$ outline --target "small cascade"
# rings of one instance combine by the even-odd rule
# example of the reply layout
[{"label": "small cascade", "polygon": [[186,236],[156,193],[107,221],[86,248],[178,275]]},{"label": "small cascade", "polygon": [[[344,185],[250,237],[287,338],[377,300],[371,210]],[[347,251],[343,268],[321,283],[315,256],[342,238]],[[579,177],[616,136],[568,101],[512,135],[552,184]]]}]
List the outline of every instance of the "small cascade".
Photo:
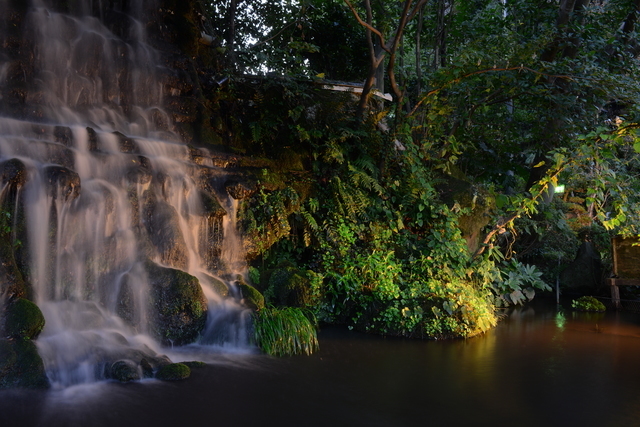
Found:
[{"label": "small cascade", "polygon": [[[249,315],[233,282],[246,271],[241,239],[235,228],[237,203],[214,185],[225,170],[210,165],[194,164],[191,151],[172,130],[170,117],[162,109],[163,93],[156,52],[146,43],[143,23],[140,18],[142,0],[119,14],[119,35],[102,23],[89,0],[74,2],[73,15],[58,12],[41,0],[32,0],[26,23],[34,41],[35,78],[28,92],[34,101],[35,114],[0,118],[0,176],[2,180],[2,209],[11,215],[15,239],[22,243],[16,250],[16,259],[46,318],[46,326],[37,344],[51,382],[61,387],[109,378],[116,363],[131,364],[141,378],[157,365],[166,362],[163,348],[198,341],[201,346],[249,348],[246,325]],[[5,84],[8,64],[0,59],[0,87]]]}]

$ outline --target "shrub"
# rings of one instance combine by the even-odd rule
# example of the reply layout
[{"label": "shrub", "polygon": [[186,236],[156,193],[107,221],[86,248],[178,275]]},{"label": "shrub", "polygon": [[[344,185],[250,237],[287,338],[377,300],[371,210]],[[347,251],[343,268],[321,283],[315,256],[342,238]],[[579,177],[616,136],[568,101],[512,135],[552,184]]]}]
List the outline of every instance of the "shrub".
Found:
[{"label": "shrub", "polygon": [[606,311],[606,308],[602,302],[591,296],[584,296],[572,301],[572,308],[577,311],[596,312],[602,312]]}]

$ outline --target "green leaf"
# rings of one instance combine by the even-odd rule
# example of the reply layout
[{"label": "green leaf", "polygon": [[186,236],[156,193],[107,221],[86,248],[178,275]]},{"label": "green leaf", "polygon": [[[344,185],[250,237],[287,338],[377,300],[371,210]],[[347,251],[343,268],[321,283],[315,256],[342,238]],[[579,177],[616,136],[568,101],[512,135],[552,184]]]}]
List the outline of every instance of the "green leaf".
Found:
[{"label": "green leaf", "polygon": [[503,208],[509,204],[509,197],[503,194],[500,194],[496,196],[495,200],[496,206],[499,210]]}]

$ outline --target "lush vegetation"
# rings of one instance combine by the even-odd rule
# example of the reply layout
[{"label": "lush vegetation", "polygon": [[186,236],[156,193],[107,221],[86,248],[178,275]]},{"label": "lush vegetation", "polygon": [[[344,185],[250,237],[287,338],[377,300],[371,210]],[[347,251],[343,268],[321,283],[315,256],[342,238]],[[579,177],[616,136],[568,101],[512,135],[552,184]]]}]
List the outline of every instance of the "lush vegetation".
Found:
[{"label": "lush vegetation", "polygon": [[[637,1],[539,1],[458,0],[353,1],[308,0],[275,2],[209,1],[211,31],[220,34],[218,47],[232,76],[248,73],[269,75],[249,82],[238,76],[228,90],[243,99],[232,126],[247,139],[246,152],[271,158],[278,166],[261,172],[259,192],[243,205],[243,232],[261,243],[255,249],[256,280],[270,302],[278,304],[269,279],[277,269],[292,268],[308,293],[302,305],[315,311],[320,321],[343,323],[360,330],[414,337],[467,337],[485,331],[496,324],[496,308],[525,302],[550,286],[584,240],[593,243],[607,261],[609,238],[614,234],[639,235],[637,205],[639,201],[638,80]],[[361,97],[321,90],[325,78],[365,82]],[[393,101],[383,103],[371,93],[374,88],[391,93]],[[564,193],[553,196],[557,186],[564,185]]]},{"label": "lush vegetation", "polygon": [[595,312],[602,312],[606,311],[606,307],[602,302],[595,298],[591,296],[583,296],[573,301],[572,302],[572,308],[578,311]]}]

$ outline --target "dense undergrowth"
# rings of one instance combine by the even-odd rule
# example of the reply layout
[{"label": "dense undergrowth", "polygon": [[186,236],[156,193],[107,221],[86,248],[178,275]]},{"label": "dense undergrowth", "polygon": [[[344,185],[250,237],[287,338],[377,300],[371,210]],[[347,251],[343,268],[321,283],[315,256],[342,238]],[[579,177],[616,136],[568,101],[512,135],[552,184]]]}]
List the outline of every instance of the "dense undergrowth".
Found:
[{"label": "dense undergrowth", "polygon": [[[490,197],[482,203],[462,205],[456,200],[445,201],[444,190],[438,187],[447,176],[434,170],[420,147],[408,141],[394,143],[392,135],[380,131],[374,119],[364,125],[351,120],[345,112],[349,99],[343,97],[344,103],[319,123],[317,110],[313,121],[296,124],[297,129],[304,128],[307,135],[320,135],[304,140],[311,184],[304,193],[296,189],[299,177],[280,173],[281,188],[267,190],[268,183],[244,206],[241,213],[245,234],[259,243],[254,281],[259,283],[271,304],[301,306],[313,310],[321,322],[338,323],[367,332],[423,338],[469,337],[488,330],[496,324],[496,303],[498,299],[505,305],[521,303],[533,297],[533,288],[544,289],[548,288],[532,270],[514,261],[505,266],[494,250],[474,259],[460,228],[461,219],[485,214]],[[326,126],[324,133],[312,128],[319,124]],[[283,296],[283,292],[298,293],[298,298]],[[264,177],[278,173],[269,170]],[[475,191],[469,186],[466,193]]]},{"label": "dense undergrowth", "polygon": [[[296,82],[278,81],[274,85],[294,85],[281,96],[263,97],[258,123],[273,123],[279,137],[252,128],[253,143],[271,153],[279,166],[258,173],[258,192],[241,207],[243,233],[253,242],[253,281],[272,305],[301,307],[312,310],[321,322],[336,323],[367,332],[421,338],[471,337],[488,330],[497,323],[497,309],[527,302],[539,291],[550,291],[560,271],[574,256],[580,242],[589,239],[605,252],[612,232],[585,212],[585,198],[579,201],[580,192],[548,201],[549,188],[558,183],[558,175],[576,167],[577,151],[571,159],[561,150],[550,154],[549,172],[527,190],[524,180],[513,182],[510,195],[492,181],[473,181],[459,171],[450,157],[439,156],[435,142],[416,141],[410,126],[393,133],[385,130],[385,112],[370,115],[364,123],[353,119],[351,98],[334,96],[328,104],[317,103],[318,97],[290,95],[304,90]],[[580,150],[590,151],[610,139],[597,137],[585,142]],[[618,143],[623,146],[630,141],[621,131]],[[268,117],[288,109],[289,116]]]},{"label": "dense undergrowth", "polygon": [[[235,105],[226,119],[243,153],[268,158],[272,165],[257,173],[257,192],[240,207],[241,224],[250,248],[253,282],[273,306],[295,306],[312,310],[321,322],[341,323],[356,329],[383,334],[429,338],[474,336],[496,325],[498,308],[524,303],[557,282],[564,290],[574,286],[562,281],[562,273],[584,246],[601,262],[600,277],[593,278],[589,291],[595,293],[610,268],[610,240],[613,235],[638,236],[640,220],[635,213],[640,197],[638,69],[635,25],[638,11],[628,2],[612,2],[596,7],[586,2],[529,2],[460,1],[448,10],[444,2],[328,2],[317,0],[277,9],[276,4],[251,18],[274,31],[253,46],[244,43],[240,33],[229,34],[223,2],[212,2],[219,29],[237,42],[237,51],[225,54],[232,65],[258,75],[267,63],[274,74],[236,78],[223,93]],[[381,67],[386,89],[393,93],[392,102],[323,90],[324,78],[371,81]],[[339,22],[354,24],[340,26],[340,37],[325,28]],[[299,25],[277,27],[285,14]],[[350,47],[336,54],[335,45]],[[563,185],[565,191],[554,196],[554,190]],[[374,43],[384,45],[379,53]]]}]

